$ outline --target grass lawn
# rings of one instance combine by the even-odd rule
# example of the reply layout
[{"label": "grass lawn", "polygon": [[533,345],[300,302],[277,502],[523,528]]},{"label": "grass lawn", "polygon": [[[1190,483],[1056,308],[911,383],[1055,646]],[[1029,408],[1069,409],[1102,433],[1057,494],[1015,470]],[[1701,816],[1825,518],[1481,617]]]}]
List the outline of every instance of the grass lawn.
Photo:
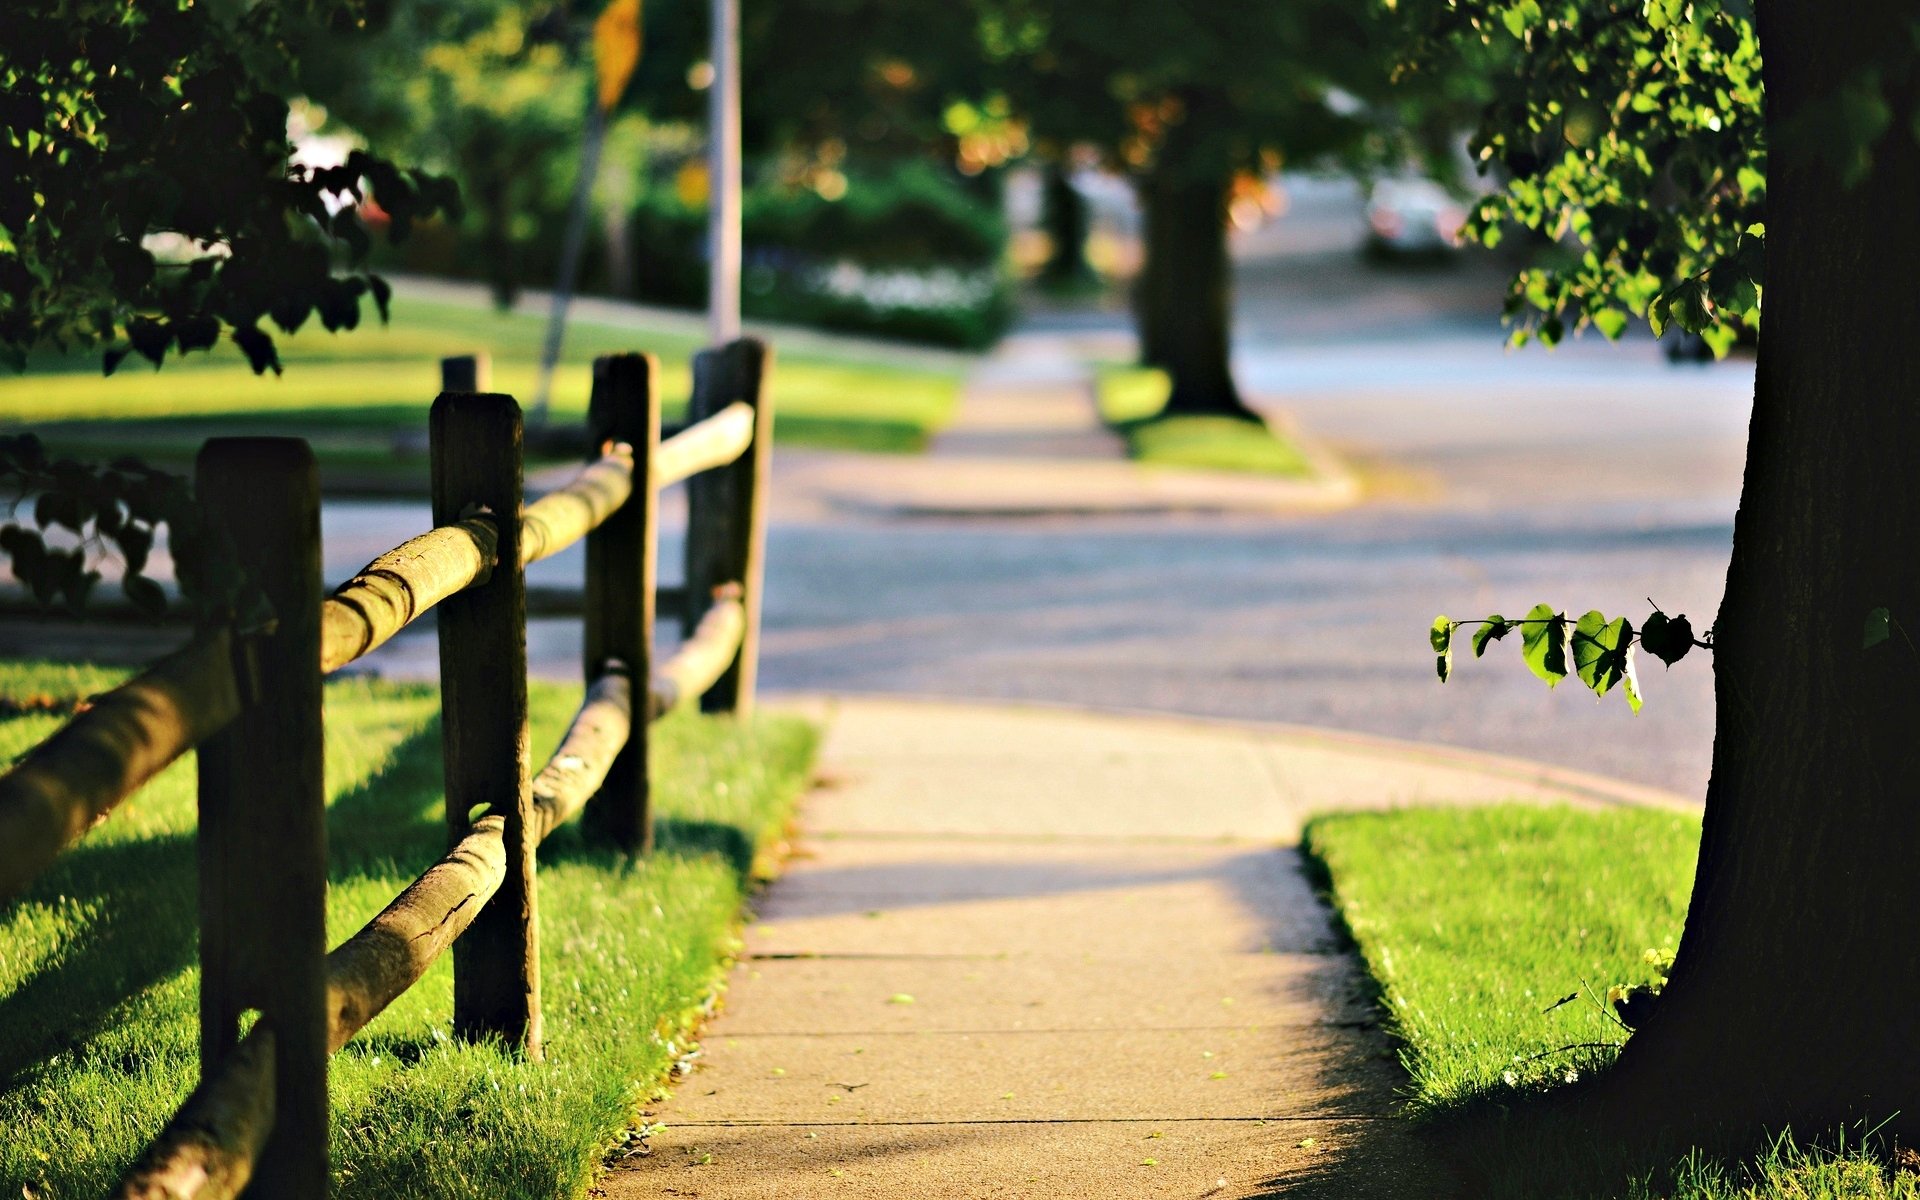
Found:
[{"label": "grass lawn", "polygon": [[1654,972],[1645,952],[1673,946],[1682,928],[1699,838],[1698,818],[1666,812],[1498,806],[1335,815],[1317,818],[1305,830],[1304,845],[1377,985],[1407,1072],[1410,1115],[1442,1133],[1443,1147],[1466,1162],[1476,1200],[1540,1200],[1559,1196],[1629,1200],[1759,1200],[1770,1197],[1843,1200],[1920,1197],[1920,1176],[1891,1174],[1874,1155],[1802,1148],[1785,1139],[1747,1161],[1728,1163],[1702,1155],[1599,1144],[1577,1125],[1526,1125],[1527,1102],[1611,1062],[1627,1033],[1601,1005],[1609,985],[1645,983]]},{"label": "grass lawn", "polygon": [[[659,850],[636,869],[566,827],[541,849],[542,958],[548,1062],[529,1066],[494,1048],[450,1041],[450,955],[332,1060],[334,1194],[345,1198],[582,1196],[607,1152],[631,1138],[636,1108],[662,1085],[721,976],[757,852],[778,837],[810,769],[816,732],[800,719],[762,716],[745,725],[680,714],[655,727]],[[192,765],[178,763],[64,856],[27,896],[0,912],[0,1177],[36,1199],[102,1196],[183,1099],[198,1076]],[[346,680],[327,692],[330,866],[329,940],[336,945],[375,913],[443,848],[437,698],[433,688]],[[0,670],[8,694],[58,698],[100,686],[101,671],[14,663]],[[551,749],[578,699],[574,690],[535,683],[532,694],[535,752]],[[32,713],[0,721],[0,760],[11,758],[55,729],[58,717]]]},{"label": "grass lawn", "polygon": [[[102,377],[98,353],[36,354],[25,375],[0,374],[0,432],[32,428],[63,452],[101,458],[136,452],[153,461],[184,464],[207,436],[264,432],[308,437],[337,478],[425,482],[424,456],[396,463],[392,447],[397,433],[423,434],[442,357],[484,350],[493,358],[493,386],[531,403],[544,319],[412,299],[397,296],[390,327],[370,321],[351,333],[329,334],[312,320],[297,335],[278,337],[286,374],[256,378],[232,346],[170,359],[161,371],[134,355],[111,377]],[[836,357],[813,351],[782,353],[775,343],[776,436],[783,444],[916,453],[954,411],[962,372],[902,353],[860,346]],[[594,355],[642,349],[659,356],[666,418],[680,420],[690,386],[689,360],[700,342],[684,334],[619,328],[576,321],[569,326],[564,360],[554,379],[554,418],[572,424],[584,419]]]},{"label": "grass lawn", "polygon": [[1156,368],[1106,366],[1098,371],[1099,404],[1103,417],[1127,438],[1130,455],[1138,461],[1163,466],[1231,471],[1299,478],[1312,474],[1311,465],[1296,445],[1271,427],[1228,417],[1186,416],[1166,417],[1161,415],[1171,388],[1167,375]]}]

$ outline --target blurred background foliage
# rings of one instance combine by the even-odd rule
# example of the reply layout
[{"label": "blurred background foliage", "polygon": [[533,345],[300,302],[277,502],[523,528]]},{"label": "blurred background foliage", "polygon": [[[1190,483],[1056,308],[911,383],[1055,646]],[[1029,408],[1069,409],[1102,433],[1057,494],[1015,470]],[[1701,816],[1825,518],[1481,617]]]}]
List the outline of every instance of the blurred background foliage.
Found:
[{"label": "blurred background foliage", "polygon": [[[904,50],[928,44],[925,21],[936,5],[800,0],[791,4],[746,6],[742,34],[747,162],[743,304],[747,315],[966,347],[990,345],[1012,319],[1011,281],[1005,268],[1008,235],[995,182],[981,174],[1024,145],[991,103],[957,99],[972,37],[967,20],[952,12],[945,65]],[[375,254],[382,269],[485,281],[503,308],[525,287],[548,287],[556,276],[592,82],[590,26],[600,4],[557,5],[516,0],[412,0],[372,29],[326,38],[303,58],[301,81],[315,145],[378,144],[397,156],[444,170],[461,181],[468,204],[461,219],[424,223],[407,242]],[[585,290],[695,308],[705,299],[707,11],[701,0],[656,0],[644,8],[641,68],[608,127],[581,280]]]}]

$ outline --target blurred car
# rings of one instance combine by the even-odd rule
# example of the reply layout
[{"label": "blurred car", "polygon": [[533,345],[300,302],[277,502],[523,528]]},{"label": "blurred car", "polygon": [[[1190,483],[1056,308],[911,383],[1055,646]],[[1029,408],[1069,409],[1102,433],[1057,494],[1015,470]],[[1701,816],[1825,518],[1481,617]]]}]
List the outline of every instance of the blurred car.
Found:
[{"label": "blurred car", "polygon": [[1366,249],[1370,254],[1388,257],[1441,255],[1455,250],[1460,244],[1460,235],[1467,216],[1465,208],[1439,184],[1426,178],[1383,179],[1373,185],[1365,210],[1367,224]]}]

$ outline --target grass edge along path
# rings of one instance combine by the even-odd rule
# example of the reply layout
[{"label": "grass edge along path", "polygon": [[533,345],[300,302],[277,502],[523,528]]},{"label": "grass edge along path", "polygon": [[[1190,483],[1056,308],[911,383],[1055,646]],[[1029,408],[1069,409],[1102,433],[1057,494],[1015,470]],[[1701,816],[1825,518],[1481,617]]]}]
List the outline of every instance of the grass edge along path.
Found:
[{"label": "grass edge along path", "polygon": [[[449,955],[332,1060],[332,1194],[341,1197],[551,1197],[583,1195],[609,1154],[644,1143],[637,1112],[667,1084],[724,978],[756,867],[778,843],[810,771],[818,733],[800,718],[763,715],[745,723],[680,713],[655,726],[653,748],[660,849],[633,867],[569,826],[541,848],[542,950],[548,1062],[525,1064],[496,1046],[453,1041]],[[0,1129],[0,1179],[38,1200],[103,1196],[190,1090],[197,1073],[193,762],[184,759],[134,797],[0,916]],[[350,679],[328,684],[329,944],[350,935],[442,849],[438,698],[433,688]],[[38,700],[99,682],[99,672],[57,664],[7,664],[0,686]],[[577,703],[577,689],[533,684],[533,752],[545,755]],[[0,758],[20,753],[58,725],[57,713],[31,712],[0,721]]]},{"label": "grass edge along path", "polygon": [[1920,1176],[1887,1168],[1883,1146],[1862,1147],[1862,1130],[1841,1130],[1809,1147],[1784,1132],[1745,1159],[1726,1160],[1694,1151],[1599,1144],[1576,1120],[1548,1115],[1526,1125],[1529,1104],[1610,1065],[1627,1033],[1602,1007],[1609,985],[1646,983],[1658,968],[1648,958],[1672,947],[1684,920],[1699,837],[1698,817],[1655,810],[1498,805],[1333,814],[1312,819],[1303,831],[1302,851],[1371,976],[1408,1075],[1406,1108],[1471,1175],[1475,1200],[1547,1200],[1556,1196],[1641,1200],[1917,1200]]},{"label": "grass edge along path", "polygon": [[1187,469],[1213,470],[1301,479],[1314,475],[1314,466],[1305,452],[1271,422],[1259,423],[1222,416],[1162,416],[1171,385],[1167,374],[1156,368],[1109,364],[1096,367],[1097,403],[1103,420],[1126,440],[1129,457],[1148,465]]}]

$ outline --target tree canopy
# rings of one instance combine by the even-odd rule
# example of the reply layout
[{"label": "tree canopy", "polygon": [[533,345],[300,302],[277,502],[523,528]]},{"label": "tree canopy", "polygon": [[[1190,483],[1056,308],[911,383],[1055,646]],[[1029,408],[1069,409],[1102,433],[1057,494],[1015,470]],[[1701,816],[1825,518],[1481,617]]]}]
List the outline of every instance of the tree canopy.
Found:
[{"label": "tree canopy", "polygon": [[1550,345],[1588,325],[1614,339],[1638,316],[1660,333],[1670,323],[1699,334],[1724,354],[1743,327],[1759,326],[1765,237],[1766,151],[1759,42],[1749,3],[1677,0],[1397,0],[1423,43],[1403,79],[1470,63],[1492,91],[1470,145],[1477,162],[1506,181],[1503,189],[1480,205],[1469,231],[1489,247],[1500,241],[1509,222],[1555,239],[1558,248],[1516,279],[1508,304],[1516,343],[1535,337]]},{"label": "tree canopy", "polygon": [[462,222],[475,236],[483,270],[501,304],[511,300],[527,272],[528,246],[548,227],[562,225],[587,123],[590,71],[583,26],[557,8],[535,8],[518,0],[408,0],[374,30],[337,32],[314,40],[298,65],[298,84],[308,96],[325,107],[329,126],[337,121],[386,152],[458,177],[466,203]]},{"label": "tree canopy", "polygon": [[109,372],[131,351],[160,364],[167,352],[212,348],[225,333],[259,372],[279,366],[267,321],[289,332],[315,316],[330,329],[350,328],[359,321],[363,296],[385,313],[388,289],[375,275],[335,272],[336,261],[357,262],[369,245],[359,209],[370,198],[383,210],[397,239],[420,217],[458,209],[454,183],[361,152],[341,166],[317,169],[289,165],[288,88],[298,50],[320,31],[359,28],[375,15],[375,0],[289,0],[267,4],[73,0],[69,3],[10,5],[0,51],[0,350],[18,369],[33,346],[103,346]]}]

